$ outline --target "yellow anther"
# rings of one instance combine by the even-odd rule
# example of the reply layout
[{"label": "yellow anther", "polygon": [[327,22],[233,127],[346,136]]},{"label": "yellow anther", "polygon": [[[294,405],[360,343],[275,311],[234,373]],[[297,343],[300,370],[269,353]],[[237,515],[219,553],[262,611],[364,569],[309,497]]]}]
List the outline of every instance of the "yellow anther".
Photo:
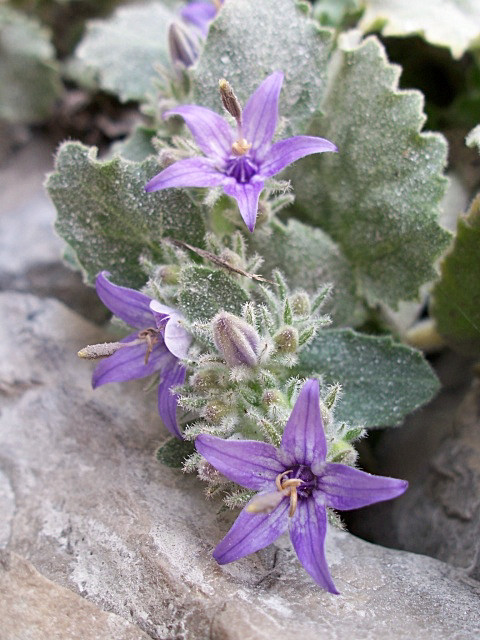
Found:
[{"label": "yellow anther", "polygon": [[241,156],[246,154],[252,146],[252,144],[248,143],[246,139],[242,138],[233,143],[231,149],[233,154],[237,156]]},{"label": "yellow anther", "polygon": [[297,489],[296,488],[301,485],[304,481],[300,479],[295,478],[293,479],[289,479],[283,482],[282,483],[282,489],[293,488]]}]

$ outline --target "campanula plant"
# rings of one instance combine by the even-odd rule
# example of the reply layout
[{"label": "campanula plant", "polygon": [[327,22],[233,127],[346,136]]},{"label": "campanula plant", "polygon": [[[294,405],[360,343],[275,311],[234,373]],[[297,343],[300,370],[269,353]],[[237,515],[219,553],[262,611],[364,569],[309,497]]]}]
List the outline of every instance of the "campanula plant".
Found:
[{"label": "campanula plant", "polygon": [[328,568],[324,550],[327,525],[327,508],[350,510],[397,497],[406,491],[408,483],[404,480],[372,475],[343,464],[327,462],[327,445],[320,408],[319,386],[318,381],[311,379],[304,384],[286,425],[280,446],[276,448],[271,444],[250,440],[227,440],[206,434],[198,435],[195,443],[198,452],[219,471],[229,479],[244,487],[258,492],[244,508],[228,533],[215,549],[213,556],[219,564],[229,563],[261,549],[273,542],[288,529],[294,547],[300,562],[317,583],[331,593],[338,594]]},{"label": "campanula plant", "polygon": [[333,143],[323,138],[311,136],[295,136],[272,144],[278,118],[278,102],[284,76],[282,72],[277,71],[266,78],[251,96],[243,109],[228,83],[224,80],[219,81],[223,105],[236,121],[235,130],[220,116],[212,110],[196,105],[179,106],[166,112],[163,117],[181,116],[191,131],[198,146],[205,155],[181,160],[167,167],[147,183],[145,189],[149,192],[175,187],[222,187],[226,194],[236,199],[242,217],[249,230],[253,232],[257,218],[259,197],[267,180],[298,159],[311,154],[338,151]]}]

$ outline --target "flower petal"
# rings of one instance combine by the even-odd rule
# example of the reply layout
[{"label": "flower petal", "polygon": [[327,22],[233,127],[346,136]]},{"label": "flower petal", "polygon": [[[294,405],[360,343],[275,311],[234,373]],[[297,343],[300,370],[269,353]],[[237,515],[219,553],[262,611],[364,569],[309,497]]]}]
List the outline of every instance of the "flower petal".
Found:
[{"label": "flower petal", "polygon": [[324,496],[324,500],[327,506],[341,510],[355,509],[378,502],[394,498],[404,493],[408,486],[408,481],[388,477],[372,475],[345,465],[334,463],[330,463],[326,465],[324,476],[318,477],[317,488]]},{"label": "flower petal", "polygon": [[209,24],[215,17],[217,10],[215,6],[211,2],[195,1],[182,8],[180,12],[181,16],[185,21],[195,25],[200,30],[205,37],[208,32]]},{"label": "flower petal", "polygon": [[326,508],[321,504],[316,503],[311,497],[298,501],[297,508],[289,524],[290,536],[299,560],[306,570],[318,584],[333,594],[338,594],[327,564],[325,553],[325,541],[327,525],[327,519]]},{"label": "flower petal", "polygon": [[[107,383],[125,381],[145,377],[152,374],[161,369],[164,363],[168,357],[172,357],[163,343],[157,343],[150,354],[147,364],[145,364],[146,344],[142,343],[131,347],[120,348],[117,352],[101,361],[94,370],[92,380],[92,387],[96,388]],[[136,339],[139,334],[135,333],[124,338],[121,342],[130,342]]]},{"label": "flower petal", "polygon": [[161,378],[158,389],[158,411],[161,418],[167,429],[177,438],[183,439],[183,436],[179,429],[176,412],[178,395],[172,393],[170,388],[184,383],[186,375],[186,368],[182,365],[169,353],[169,358],[162,371]]},{"label": "flower petal", "polygon": [[184,120],[193,135],[198,146],[206,155],[216,160],[225,160],[230,154],[234,136],[233,131],[225,119],[215,112],[205,107],[194,105],[181,105],[164,113],[164,117],[168,117],[174,115],[180,115]]},{"label": "flower petal", "polygon": [[271,140],[275,132],[278,116],[278,101],[283,81],[284,76],[282,72],[278,71],[267,77],[250,97],[245,106],[243,113],[243,123],[242,132],[244,137],[252,146],[250,152],[256,159],[260,160],[268,148]]},{"label": "flower petal", "polygon": [[195,443],[197,451],[203,455],[215,468],[231,480],[246,488],[260,490],[270,486],[271,490],[275,488],[274,484],[276,476],[286,470],[285,466],[278,461],[275,447],[270,444],[258,441],[246,440],[229,440],[201,433],[196,439]]},{"label": "flower petal", "polygon": [[152,314],[149,307],[151,298],[140,292],[132,289],[116,285],[108,281],[109,271],[103,271],[96,277],[96,290],[97,294],[107,308],[129,325],[139,329],[145,329],[152,325]]},{"label": "flower petal", "polygon": [[151,179],[145,186],[145,191],[150,192],[173,187],[213,187],[221,185],[225,178],[223,174],[216,170],[211,160],[201,157],[195,157],[181,160],[169,166]]},{"label": "flower petal", "polygon": [[326,441],[320,409],[319,398],[319,384],[317,380],[309,379],[304,383],[285,428],[282,440],[281,450],[286,455],[285,464],[295,463],[309,466],[323,462],[326,456],[327,448]]},{"label": "flower petal", "polygon": [[156,300],[152,300],[150,304],[150,309],[156,321],[157,328],[164,328],[164,340],[169,352],[181,360],[186,357],[193,337],[188,333],[184,327],[184,319],[182,315],[175,310],[167,306],[160,303]]},{"label": "flower petal", "polygon": [[334,152],[338,151],[337,147],[329,141],[320,137],[306,136],[296,136],[278,142],[273,145],[267,153],[263,160],[259,169],[259,173],[264,177],[269,177],[275,175],[288,165],[305,156],[312,154],[326,152]]},{"label": "flower petal", "polygon": [[258,204],[259,196],[264,187],[264,181],[258,179],[250,183],[243,183],[231,182],[223,185],[224,190],[227,195],[234,197],[237,201],[241,216],[250,231],[253,232],[255,225],[258,212]]},{"label": "flower petal", "polygon": [[236,560],[261,549],[272,543],[287,529],[288,523],[287,513],[289,508],[289,498],[284,498],[274,510],[267,514],[252,514],[246,511],[247,506],[241,512],[232,527],[224,538],[217,546],[213,552],[213,556],[219,564],[225,564]]}]

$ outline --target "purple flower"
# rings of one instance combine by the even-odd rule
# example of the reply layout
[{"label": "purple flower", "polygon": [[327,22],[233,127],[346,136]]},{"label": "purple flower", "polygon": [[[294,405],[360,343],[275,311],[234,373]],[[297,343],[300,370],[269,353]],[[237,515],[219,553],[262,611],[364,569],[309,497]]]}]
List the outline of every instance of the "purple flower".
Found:
[{"label": "purple flower", "polygon": [[213,0],[212,2],[196,0],[183,7],[180,13],[182,18],[186,21],[196,26],[205,37],[207,35],[210,22],[214,19],[224,0]]},{"label": "purple flower", "polygon": [[115,285],[108,280],[109,272],[103,271],[96,278],[96,291],[103,303],[117,316],[129,325],[140,330],[126,336],[119,344],[119,348],[111,355],[100,362],[94,370],[92,382],[94,388],[107,383],[142,378],[158,372],[161,377],[158,389],[158,410],[164,424],[173,435],[182,439],[176,417],[177,397],[170,392],[171,387],[181,384],[185,381],[186,369],[178,360],[186,357],[192,338],[183,327],[181,314],[142,293],[129,288]]},{"label": "purple flower", "polygon": [[[237,121],[236,133],[221,116],[207,108],[194,105],[184,105],[166,112],[164,116],[181,115],[190,129],[198,145],[205,155],[181,160],[166,168],[147,183],[145,189],[149,192],[172,187],[215,187],[222,186],[226,194],[236,198],[242,218],[250,231],[254,230],[258,208],[258,200],[266,179],[278,173],[288,165],[300,158],[315,153],[338,150],[334,144],[323,138],[308,136],[298,136],[272,143],[278,117],[278,100],[283,80],[283,73],[275,72],[264,80],[251,96],[242,112],[237,100],[237,111],[233,112]],[[231,96],[236,100],[232,91]]]},{"label": "purple flower", "polygon": [[230,530],[214,551],[214,557],[219,564],[229,563],[269,545],[288,528],[292,542],[300,562],[317,583],[332,593],[337,594],[326,560],[324,546],[327,523],[327,507],[342,510],[354,509],[401,495],[409,485],[406,481],[369,474],[345,465],[326,462],[327,446],[319,404],[319,386],[316,380],[311,379],[304,384],[284,431],[281,446],[277,449],[272,445],[257,441],[225,440],[204,433],[196,438],[196,448],[215,468],[231,480],[246,488],[260,491],[242,511]]}]

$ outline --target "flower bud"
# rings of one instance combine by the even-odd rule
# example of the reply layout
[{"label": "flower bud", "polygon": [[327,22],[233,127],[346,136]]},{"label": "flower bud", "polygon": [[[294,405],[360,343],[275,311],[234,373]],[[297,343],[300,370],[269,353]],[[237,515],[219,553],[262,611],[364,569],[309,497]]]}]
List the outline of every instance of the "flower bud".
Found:
[{"label": "flower bud", "polygon": [[262,398],[262,402],[267,406],[275,405],[277,404],[281,404],[283,400],[283,396],[282,396],[281,392],[275,389],[267,389],[263,394]]},{"label": "flower bud", "polygon": [[329,451],[329,459],[333,462],[337,462],[345,464],[352,465],[355,463],[357,457],[357,453],[353,446],[349,443],[344,440],[337,440],[330,446]]},{"label": "flower bud", "polygon": [[198,371],[193,375],[191,380],[191,384],[193,388],[199,391],[206,390],[218,386],[219,380],[219,375],[217,371],[213,369],[203,369]]},{"label": "flower bud", "polygon": [[279,331],[274,337],[274,342],[276,346],[277,351],[283,353],[295,353],[298,347],[299,342],[298,337],[298,331],[294,327],[290,326],[286,326]]},{"label": "flower bud", "polygon": [[224,417],[229,413],[229,408],[222,403],[215,400],[211,400],[205,407],[202,413],[203,417],[211,424],[219,424]]},{"label": "flower bud", "polygon": [[224,358],[228,365],[232,367],[242,365],[253,367],[257,365],[261,341],[260,337],[253,327],[243,320],[227,312],[222,311],[215,316],[212,321],[214,343]]},{"label": "flower bud", "polygon": [[169,27],[168,36],[168,42],[170,55],[173,65],[179,65],[182,67],[188,68],[194,65],[199,55],[199,41],[195,34],[177,22],[173,22]]},{"label": "flower bud", "polygon": [[305,316],[309,314],[311,309],[309,296],[304,292],[298,292],[291,296],[290,300],[290,304],[293,312],[296,316]]}]

